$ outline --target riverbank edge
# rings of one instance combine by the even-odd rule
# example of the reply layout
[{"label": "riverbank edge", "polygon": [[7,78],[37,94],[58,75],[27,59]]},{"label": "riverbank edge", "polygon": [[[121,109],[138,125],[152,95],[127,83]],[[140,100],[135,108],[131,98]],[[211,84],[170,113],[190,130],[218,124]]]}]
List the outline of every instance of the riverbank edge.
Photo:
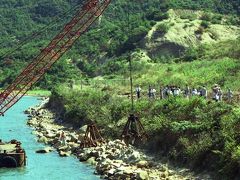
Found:
[{"label": "riverbank edge", "polygon": [[[51,91],[45,90],[41,90],[43,89],[39,90],[32,90],[27,92],[25,96],[37,97],[42,98],[50,97],[51,93]],[[2,89],[0,89],[0,93],[1,93],[5,90]]]},{"label": "riverbank edge", "polygon": [[[188,169],[176,169],[168,166],[168,164],[157,163],[154,158],[147,155],[131,146],[126,146],[121,140],[107,141],[106,143],[95,148],[88,148],[80,149],[80,142],[83,138],[86,127],[86,125],[76,131],[71,127],[56,123],[56,118],[53,112],[49,111],[46,107],[49,99],[45,98],[38,106],[30,108],[24,112],[28,114],[29,119],[27,124],[35,130],[32,133],[38,137],[38,142],[43,143],[52,147],[57,150],[60,156],[63,157],[74,155],[82,162],[95,166],[95,173],[101,176],[102,179],[173,179],[211,179],[208,175],[199,177],[190,172]],[[64,132],[67,140],[65,145],[60,144],[59,137],[62,132]],[[47,147],[43,150],[38,151],[41,153],[49,153],[52,149]]]}]

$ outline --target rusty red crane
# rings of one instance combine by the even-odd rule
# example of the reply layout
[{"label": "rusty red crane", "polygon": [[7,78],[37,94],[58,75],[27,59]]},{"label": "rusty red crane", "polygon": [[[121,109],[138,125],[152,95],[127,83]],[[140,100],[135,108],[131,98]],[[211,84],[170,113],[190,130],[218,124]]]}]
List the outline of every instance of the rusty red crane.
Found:
[{"label": "rusty red crane", "polygon": [[[111,0],[87,0],[84,4],[81,9],[79,9],[70,22],[67,23],[59,34],[55,36],[52,40],[32,61],[17,77],[0,95],[0,115],[2,115],[23,97],[27,92],[51,67],[56,61],[60,59],[67,50],[69,50],[74,43],[98,18],[110,4]],[[121,138],[128,144],[130,140],[142,140],[148,137],[138,117],[132,114],[131,114],[126,124],[122,133]],[[104,140],[101,136],[95,124],[93,123],[88,125],[83,142],[81,143],[81,147],[89,147],[96,146],[100,143],[104,142]]]},{"label": "rusty red crane", "polygon": [[111,0],[88,0],[77,12],[71,20],[71,21],[67,23],[59,34],[55,36],[52,40],[32,61],[17,77],[0,95],[0,115],[4,115],[4,113],[22,98],[27,92],[51,67],[56,61],[60,59],[67,50],[69,50],[74,43],[98,18],[110,4]]}]

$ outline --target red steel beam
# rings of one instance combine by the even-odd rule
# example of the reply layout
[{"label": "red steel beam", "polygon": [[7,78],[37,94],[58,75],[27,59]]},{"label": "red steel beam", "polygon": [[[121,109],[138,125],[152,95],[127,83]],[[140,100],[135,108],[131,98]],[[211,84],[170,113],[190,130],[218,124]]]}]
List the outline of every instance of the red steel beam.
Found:
[{"label": "red steel beam", "polygon": [[63,29],[40,53],[21,73],[0,95],[0,115],[4,115],[5,112],[21,99],[34,84],[45,74],[47,70],[51,68],[54,63],[61,58],[66,51],[70,49],[75,42],[98,18],[104,11],[108,6],[112,0],[105,0],[101,1],[95,0],[88,0],[83,6],[75,15],[70,22],[65,25]]}]

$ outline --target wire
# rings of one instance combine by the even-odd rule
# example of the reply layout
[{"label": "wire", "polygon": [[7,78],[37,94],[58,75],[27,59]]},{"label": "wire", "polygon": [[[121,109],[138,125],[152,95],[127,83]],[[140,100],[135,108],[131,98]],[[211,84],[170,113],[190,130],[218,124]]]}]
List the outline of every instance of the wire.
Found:
[{"label": "wire", "polygon": [[14,49],[11,49],[2,55],[1,56],[2,59],[6,58],[6,57],[11,55],[15,53],[17,50],[21,49],[21,48],[32,40],[41,35],[47,30],[55,26],[58,22],[58,21],[63,20],[62,18],[69,14],[71,12],[76,10],[77,8],[78,10],[81,5],[82,7],[83,1],[81,4],[66,11],[59,16],[55,16],[56,19],[51,22],[51,23],[47,25],[42,29],[40,31],[34,32],[26,37],[23,41],[18,44],[17,45]]}]

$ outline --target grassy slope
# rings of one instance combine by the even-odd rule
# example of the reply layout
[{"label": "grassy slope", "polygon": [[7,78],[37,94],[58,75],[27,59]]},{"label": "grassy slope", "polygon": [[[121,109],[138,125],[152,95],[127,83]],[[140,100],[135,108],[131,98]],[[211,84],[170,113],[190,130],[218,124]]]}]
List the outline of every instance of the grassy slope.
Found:
[{"label": "grassy slope", "polygon": [[[47,90],[42,90],[38,89],[40,90],[31,90],[27,92],[27,95],[32,96],[40,96],[49,97],[51,94],[51,92]],[[0,94],[2,91],[2,89],[0,89]]]},{"label": "grassy slope", "polygon": [[[236,14],[237,7],[235,7],[236,2],[222,2],[216,4],[215,0],[206,0],[199,2],[192,0],[188,0],[187,3],[179,0],[173,0],[168,2],[161,0],[144,1],[141,3],[133,1],[128,2],[121,0],[117,0],[112,2],[108,9],[103,16],[99,25],[94,27],[79,40],[70,52],[69,50],[64,59],[72,59],[79,69],[89,76],[103,74],[102,67],[107,61],[112,61],[117,54],[125,53],[129,38],[131,42],[130,45],[134,48],[135,45],[145,32],[157,21],[161,19],[162,13],[166,8],[181,8],[206,9],[217,12]],[[51,1],[43,0],[39,1],[35,0],[28,0],[19,2],[18,0],[2,0],[0,3],[0,52],[0,56],[25,38],[33,32],[41,29],[46,25],[50,24],[54,19],[72,7],[79,5],[81,1],[77,0],[65,1],[67,0],[59,0]],[[23,61],[27,63],[40,49],[44,47],[66,21],[71,18],[72,12],[69,15],[62,17],[60,22],[55,26],[36,39],[32,39],[29,43],[15,53],[10,59],[6,58],[5,61],[0,60],[0,86],[4,87],[15,78],[17,73],[23,66]],[[37,85],[45,88],[49,88],[58,83],[63,83],[62,80],[56,81],[55,76],[64,75],[64,79],[70,79],[77,78],[71,73],[62,73],[62,65],[68,63],[64,62],[63,64],[55,65],[56,71],[52,71]],[[126,12],[130,9],[130,16],[132,33],[126,33],[127,19]],[[67,67],[64,71],[70,71]],[[80,74],[75,73],[76,77]]]},{"label": "grassy slope", "polygon": [[[162,21],[157,22],[149,32],[147,36],[147,45],[151,50],[151,46],[155,46],[158,44],[163,44],[167,42],[172,42],[184,47],[200,46],[200,44],[204,44],[217,43],[221,41],[228,40],[233,40],[237,38],[240,34],[240,28],[236,25],[232,25],[226,24],[232,16],[223,16],[215,14],[207,13],[203,11],[181,10],[172,10],[168,10],[169,18]],[[202,21],[208,22],[208,26],[201,35],[201,39],[197,38],[195,33],[201,26]],[[158,31],[158,27],[164,24],[168,27],[167,31],[163,36],[161,33],[158,35],[153,35]],[[220,20],[214,23],[214,17],[218,17],[216,16],[220,16]],[[207,19],[207,21],[202,19]]]},{"label": "grassy slope", "polygon": [[146,64],[144,69],[138,73],[135,73],[134,83],[138,84],[145,85],[151,84],[168,85],[177,85],[183,87],[187,84],[191,86],[197,87],[203,85],[210,87],[214,84],[217,83],[225,87],[230,87],[236,90],[238,90],[240,86],[240,82],[236,80],[240,77],[240,72],[237,72],[240,67],[240,62],[237,60],[226,58],[223,59],[212,61],[209,60],[189,62],[185,62],[176,64],[175,63],[171,64]]}]

